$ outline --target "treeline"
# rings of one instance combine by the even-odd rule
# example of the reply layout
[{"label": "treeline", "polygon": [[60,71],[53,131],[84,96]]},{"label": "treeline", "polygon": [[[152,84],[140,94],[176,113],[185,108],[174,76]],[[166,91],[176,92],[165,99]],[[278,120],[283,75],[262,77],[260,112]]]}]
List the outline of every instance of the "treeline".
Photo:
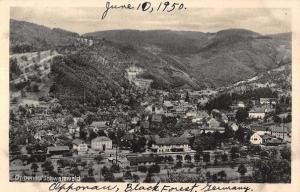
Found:
[{"label": "treeline", "polygon": [[241,93],[223,93],[211,100],[205,105],[205,109],[209,111],[209,112],[213,109],[225,110],[229,110],[234,101],[241,101],[258,100],[261,98],[277,98],[278,96],[278,94],[274,91],[273,91],[269,88],[257,88],[259,89],[247,90]]},{"label": "treeline", "polygon": [[[63,57],[56,57],[53,61],[52,70],[51,74],[55,76],[54,78],[54,82],[50,89],[51,94],[54,94],[61,102],[61,104],[69,109],[73,109],[80,104],[85,104],[88,106],[98,106],[102,104],[109,104],[112,98],[115,98],[120,96],[122,88],[118,82],[109,77],[109,73],[101,68],[98,63],[95,63],[92,57],[85,53],[81,54],[74,54]],[[126,82],[122,79],[118,79],[121,81]]]}]

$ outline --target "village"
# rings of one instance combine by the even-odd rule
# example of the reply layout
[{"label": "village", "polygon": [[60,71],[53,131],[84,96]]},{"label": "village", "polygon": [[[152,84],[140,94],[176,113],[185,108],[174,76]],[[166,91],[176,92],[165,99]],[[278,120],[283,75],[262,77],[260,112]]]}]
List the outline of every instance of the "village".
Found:
[{"label": "village", "polygon": [[[21,176],[30,176],[38,178],[47,175],[53,177],[79,177],[82,182],[114,181],[139,182],[264,182],[270,180],[289,180],[291,153],[291,101],[289,92],[284,90],[278,94],[275,90],[268,87],[252,89],[252,94],[242,94],[211,89],[195,90],[184,88],[173,90],[157,90],[151,88],[152,80],[139,77],[145,70],[134,65],[127,68],[124,76],[135,88],[122,94],[122,103],[111,98],[111,106],[97,106],[95,111],[83,110],[75,114],[62,106],[59,100],[48,93],[50,77],[51,58],[60,55],[52,51],[45,53],[31,54],[33,58],[17,57],[26,61],[36,57],[35,65],[28,62],[24,67],[20,78],[10,82],[12,87],[17,87],[21,83],[27,82],[30,75],[38,78],[31,78],[35,85],[30,84],[29,88],[16,92],[11,91],[10,126],[10,181],[20,180]],[[83,101],[82,108],[87,107]],[[136,99],[131,101],[132,94]],[[36,68],[41,72],[36,74]]]}]

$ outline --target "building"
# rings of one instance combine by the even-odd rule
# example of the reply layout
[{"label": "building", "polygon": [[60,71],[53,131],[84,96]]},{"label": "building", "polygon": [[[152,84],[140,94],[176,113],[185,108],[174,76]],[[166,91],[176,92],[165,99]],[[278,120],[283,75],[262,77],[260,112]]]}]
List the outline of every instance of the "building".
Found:
[{"label": "building", "polygon": [[255,145],[259,145],[263,143],[263,139],[262,136],[257,133],[254,133],[250,138],[250,143]]},{"label": "building", "polygon": [[260,103],[261,105],[268,104],[268,105],[271,104],[275,105],[277,103],[277,99],[275,98],[260,98]]},{"label": "building", "polygon": [[73,149],[78,151],[79,152],[84,152],[88,151],[88,146],[83,140],[79,139],[75,139],[75,141],[74,139],[72,143],[73,145]]},{"label": "building", "polygon": [[147,79],[137,78],[133,80],[134,85],[139,88],[142,89],[150,89],[148,88],[152,85],[150,84],[154,81],[151,79]]},{"label": "building", "polygon": [[48,147],[47,150],[47,154],[54,155],[61,155],[65,153],[70,151],[69,147],[67,146],[55,146],[51,147]]},{"label": "building", "polygon": [[220,126],[220,122],[218,121],[214,118],[210,118],[207,122],[208,126],[211,127],[219,127]]},{"label": "building", "polygon": [[233,131],[237,131],[239,127],[238,126],[236,123],[232,122],[231,123],[230,121],[229,126]]},{"label": "building", "polygon": [[155,144],[152,145],[153,152],[154,151],[158,153],[173,152],[183,152],[190,151],[191,149],[189,145],[189,141],[188,138],[182,137],[169,137],[167,138],[160,138],[156,140]]},{"label": "building", "polygon": [[126,69],[127,74],[127,78],[130,82],[134,80],[135,80],[137,75],[143,73],[143,69],[139,67],[133,66],[130,67]]},{"label": "building", "polygon": [[216,132],[223,133],[225,132],[225,127],[215,126],[211,127],[204,127],[198,128],[204,133],[212,133]]},{"label": "building", "polygon": [[158,156],[150,155],[127,155],[126,157],[128,161],[129,161],[131,166],[138,165],[149,166],[155,164],[155,158]]},{"label": "building", "polygon": [[252,131],[262,136],[263,135],[267,134],[271,134],[271,133],[268,127],[260,126],[252,126],[251,129]]},{"label": "building", "polygon": [[280,138],[286,141],[290,142],[291,140],[291,128],[288,126],[273,126],[270,128],[271,134],[271,135],[277,138]]},{"label": "building", "polygon": [[265,117],[266,113],[265,109],[263,108],[254,108],[250,110],[249,113],[249,118],[254,119],[263,119]]},{"label": "building", "polygon": [[152,144],[152,148],[151,150],[156,154],[154,155],[170,158],[174,160],[177,159],[177,162],[180,158],[184,163],[185,160],[190,161],[194,161],[194,156],[196,152],[197,151],[192,150],[189,144],[189,138],[185,137],[170,137],[166,138],[157,138],[154,144]]},{"label": "building", "polygon": [[97,131],[101,130],[105,131],[111,128],[109,125],[109,122],[105,121],[93,121],[90,125],[89,127],[92,128],[95,132],[99,132]]},{"label": "building", "polygon": [[107,149],[112,149],[112,140],[107,137],[103,136],[99,137],[98,137],[92,140],[91,143],[91,148],[95,150],[105,151]]}]

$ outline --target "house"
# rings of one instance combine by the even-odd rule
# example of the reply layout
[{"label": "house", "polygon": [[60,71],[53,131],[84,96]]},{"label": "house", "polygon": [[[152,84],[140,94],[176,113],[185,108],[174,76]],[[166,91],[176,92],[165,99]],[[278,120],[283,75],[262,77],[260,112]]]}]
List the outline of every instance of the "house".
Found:
[{"label": "house", "polygon": [[216,132],[223,133],[225,132],[225,128],[223,127],[218,126],[215,126],[211,127],[201,127],[200,130],[202,130],[203,133],[210,133],[208,132],[212,133]]},{"label": "house", "polygon": [[249,113],[249,118],[254,119],[263,119],[265,117],[266,113],[265,109],[263,108],[254,108],[250,110]]},{"label": "house", "polygon": [[163,105],[167,110],[168,111],[172,110],[174,107],[174,106],[171,101],[165,101],[164,100]]},{"label": "house", "polygon": [[95,131],[93,132],[98,132],[100,130],[106,131],[110,129],[109,122],[105,121],[93,121],[90,125],[89,127],[93,129]]},{"label": "house", "polygon": [[237,104],[237,107],[240,108],[245,108],[245,105],[243,101],[239,101]]},{"label": "house", "polygon": [[73,124],[69,124],[71,125],[68,125],[68,130],[70,134],[73,134],[81,132],[80,131],[80,127],[77,126]]},{"label": "house", "polygon": [[147,112],[155,114],[163,114],[164,112],[163,107],[159,106],[161,105],[159,104],[155,103],[157,104],[152,104],[146,107],[145,110]]},{"label": "house", "polygon": [[283,140],[276,138],[271,137],[266,139],[264,138],[265,136],[263,137],[263,141],[264,145],[271,146],[277,146],[283,143]]},{"label": "house", "polygon": [[155,141],[155,144],[152,145],[153,152],[154,151],[158,153],[173,152],[181,152],[190,151],[191,149],[189,145],[189,139],[185,137],[170,137],[166,138],[160,138]]},{"label": "house", "polygon": [[225,124],[228,123],[229,119],[226,114],[222,113],[221,116],[221,121],[225,123]]},{"label": "house", "polygon": [[260,135],[271,134],[271,133],[268,127],[262,126],[252,126],[251,129],[252,131]]},{"label": "house", "polygon": [[236,123],[232,122],[231,123],[230,121],[229,126],[233,131],[237,131],[239,127],[238,126]]},{"label": "house", "polygon": [[147,89],[152,85],[150,84],[154,81],[151,79],[147,79],[137,78],[133,80],[134,85],[137,87],[141,89]]},{"label": "house", "polygon": [[149,121],[144,121],[142,122],[141,123],[141,127],[145,129],[149,129],[150,125]]},{"label": "house", "polygon": [[87,145],[83,140],[80,139],[76,139],[72,141],[73,147],[73,149],[78,151],[79,152],[86,152],[88,150],[88,146]]},{"label": "house", "polygon": [[103,136],[95,138],[91,141],[91,148],[95,150],[105,151],[107,149],[112,149],[112,140],[110,138]]},{"label": "house", "polygon": [[127,155],[126,157],[128,161],[129,161],[131,166],[137,165],[141,165],[148,166],[155,164],[155,157],[157,156],[151,155]]},{"label": "house", "polygon": [[154,114],[153,116],[152,114],[151,122],[157,123],[161,123],[162,121],[162,115]]},{"label": "house", "polygon": [[220,126],[220,122],[218,121],[214,118],[210,118],[207,122],[208,126],[211,127],[219,127]]},{"label": "house", "polygon": [[268,104],[269,105],[270,104],[275,105],[277,103],[277,99],[275,98],[260,98],[260,103],[261,105]]},{"label": "house", "polygon": [[290,143],[291,139],[291,130],[290,126],[271,126],[270,131],[271,131],[271,135],[276,137],[279,138],[284,139],[282,140],[289,141]]},{"label": "house", "polygon": [[250,143],[256,145],[261,145],[263,143],[263,139],[262,136],[257,133],[254,133],[250,138]]},{"label": "house", "polygon": [[50,146],[52,147],[48,147],[47,150],[47,154],[54,155],[61,155],[65,153],[70,151],[69,147],[67,146]]}]

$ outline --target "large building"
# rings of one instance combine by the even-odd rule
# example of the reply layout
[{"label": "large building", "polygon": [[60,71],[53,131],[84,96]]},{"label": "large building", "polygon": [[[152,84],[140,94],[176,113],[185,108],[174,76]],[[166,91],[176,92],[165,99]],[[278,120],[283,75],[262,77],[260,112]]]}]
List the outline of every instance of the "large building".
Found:
[{"label": "large building", "polygon": [[266,113],[265,109],[263,108],[255,108],[249,111],[249,118],[254,119],[263,119],[265,117]]},{"label": "large building", "polygon": [[271,128],[271,135],[275,137],[280,138],[286,141],[289,141],[290,143],[291,139],[291,128],[287,126],[274,126],[272,127]]},{"label": "large building", "polygon": [[171,152],[181,152],[190,151],[191,149],[189,145],[189,140],[185,137],[169,137],[167,138],[159,138],[156,142],[152,147],[153,150],[158,153]]},{"label": "large building", "polygon": [[156,155],[166,157],[171,157],[178,160],[179,156],[182,160],[183,161],[185,161],[187,156],[189,156],[190,160],[193,161],[194,161],[194,156],[196,152],[197,151],[192,150],[189,143],[189,139],[186,137],[169,137],[167,138],[158,138],[152,146],[152,150],[155,154]]},{"label": "large building", "polygon": [[95,138],[91,142],[91,148],[95,150],[97,150],[104,151],[108,149],[112,149],[112,140],[107,137],[103,136]]}]

